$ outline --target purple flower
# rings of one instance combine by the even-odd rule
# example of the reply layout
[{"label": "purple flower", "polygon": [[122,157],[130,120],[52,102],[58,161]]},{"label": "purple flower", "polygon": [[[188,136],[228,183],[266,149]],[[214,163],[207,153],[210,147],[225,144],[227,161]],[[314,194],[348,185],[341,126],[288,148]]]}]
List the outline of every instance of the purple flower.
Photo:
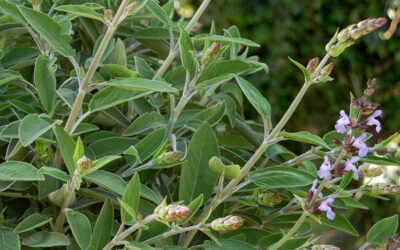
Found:
[{"label": "purple flower", "polygon": [[335,216],[335,214],[330,206],[334,201],[334,199],[333,198],[329,198],[323,201],[322,201],[318,207],[319,210],[327,212],[327,218],[331,220],[334,220]]},{"label": "purple flower", "polygon": [[[315,179],[310,190],[309,191],[307,198],[307,202],[310,202],[314,195],[314,194],[316,191],[317,190],[316,187],[318,183],[318,179]],[[320,199],[322,196],[321,192],[319,195]]]},{"label": "purple flower", "polygon": [[319,178],[324,179],[322,178],[329,179],[331,178],[331,162],[328,156],[324,156],[324,161],[319,170],[318,173]]},{"label": "purple flower", "polygon": [[351,125],[351,120],[344,110],[341,110],[340,113],[340,118],[337,122],[335,126],[336,131],[339,133],[345,133],[347,129],[346,126]]},{"label": "purple flower", "polygon": [[379,121],[379,120],[375,119],[377,118],[375,117],[382,116],[382,110],[377,110],[367,118],[367,125],[371,126],[375,125],[376,126],[376,130],[378,134],[381,130],[381,125]]},{"label": "purple flower", "polygon": [[354,157],[353,157],[349,160],[346,162],[345,163],[345,168],[343,168],[347,171],[353,171],[356,179],[357,181],[359,177],[359,172],[357,168],[354,164],[358,162],[361,159],[357,156],[356,156]]},{"label": "purple flower", "polygon": [[368,146],[366,145],[364,141],[368,134],[364,133],[363,134],[358,137],[359,138],[354,138],[353,143],[352,141],[352,146],[353,146],[359,149],[359,156],[362,157],[366,156],[367,155],[369,150],[368,151]]}]

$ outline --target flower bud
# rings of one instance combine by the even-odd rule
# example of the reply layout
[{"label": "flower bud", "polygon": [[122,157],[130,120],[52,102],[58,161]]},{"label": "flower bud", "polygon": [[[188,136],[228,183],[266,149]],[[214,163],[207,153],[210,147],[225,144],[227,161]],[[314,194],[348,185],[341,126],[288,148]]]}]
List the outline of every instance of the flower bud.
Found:
[{"label": "flower bud", "polygon": [[254,195],[256,199],[258,204],[261,205],[269,207],[274,207],[274,206],[279,204],[282,202],[283,198],[281,195],[270,191],[264,192],[264,193],[256,191]]},{"label": "flower bud", "polygon": [[339,42],[344,42],[348,40],[349,36],[349,28],[348,28],[341,30],[339,33],[337,38]]},{"label": "flower bud", "polygon": [[353,29],[350,33],[350,37],[354,40],[355,40],[359,39],[362,36],[366,34],[368,32],[364,29],[363,29],[355,28],[357,29]]},{"label": "flower bud", "polygon": [[372,186],[372,193],[380,195],[388,194],[391,195],[396,194],[400,194],[400,185],[397,185],[385,183],[379,183]]},{"label": "flower bud", "polygon": [[244,224],[245,220],[242,218],[238,216],[236,216],[228,215],[228,216],[221,218],[215,219],[211,224],[211,228],[216,231],[220,231],[235,230],[239,228]]},{"label": "flower bud", "polygon": [[306,68],[308,72],[310,75],[314,73],[317,66],[318,66],[319,62],[319,58],[317,57],[315,58],[314,58],[310,60],[309,61],[307,65],[307,68]]},{"label": "flower bud", "polygon": [[89,170],[93,162],[88,158],[85,156],[84,156],[78,160],[76,164],[77,168],[78,171],[81,172],[85,172]]},{"label": "flower bud", "polygon": [[319,77],[318,75],[318,80],[322,81],[323,80],[327,78],[331,73],[333,69],[334,65],[333,63],[330,63],[324,67],[321,71]]},{"label": "flower bud", "polygon": [[158,219],[164,222],[169,222],[182,220],[186,218],[190,213],[191,211],[187,206],[174,204],[165,206],[165,203],[163,203],[155,209],[155,213],[158,217]]},{"label": "flower bud", "polygon": [[359,22],[358,21],[357,27],[361,29],[366,29],[368,25],[368,22],[372,19],[370,18],[363,20]]},{"label": "flower bud", "polygon": [[111,9],[105,9],[104,12],[104,18],[109,21],[111,21],[113,18],[113,13]]},{"label": "flower bud", "polygon": [[368,168],[368,169],[365,174],[366,176],[371,178],[380,176],[383,172],[380,168],[375,167],[372,167]]},{"label": "flower bud", "polygon": [[387,18],[377,18],[369,20],[367,26],[367,30],[370,32],[375,30],[379,28],[385,24],[387,20],[385,19]]},{"label": "flower bud", "polygon": [[179,161],[184,157],[185,153],[180,151],[173,151],[169,152],[166,152],[162,154],[154,160],[153,159],[153,164],[167,164],[174,163]]},{"label": "flower bud", "polygon": [[221,160],[221,159],[215,156],[213,156],[209,161],[209,169],[218,174],[228,178],[233,179],[237,178],[240,174],[241,170],[239,165],[224,165]]},{"label": "flower bud", "polygon": [[221,45],[221,43],[219,42],[213,42],[210,47],[206,50],[204,57],[204,62],[208,62],[212,61],[216,59],[220,51]]}]

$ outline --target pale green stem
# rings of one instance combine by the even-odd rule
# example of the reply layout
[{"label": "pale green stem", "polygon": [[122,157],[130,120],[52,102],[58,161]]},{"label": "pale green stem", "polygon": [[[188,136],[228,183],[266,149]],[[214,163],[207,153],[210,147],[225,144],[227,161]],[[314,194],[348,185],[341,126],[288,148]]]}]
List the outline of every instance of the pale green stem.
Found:
[{"label": "pale green stem", "polygon": [[[160,68],[158,70],[155,76],[162,77],[170,65],[177,55],[179,46],[177,43],[164,61]],[[186,31],[189,32],[193,29],[194,26],[198,21],[206,9],[209,4],[210,4],[211,0],[204,0],[186,27]]]},{"label": "pale green stem", "polygon": [[72,180],[67,182],[67,194],[62,205],[59,216],[57,217],[55,225],[55,232],[62,232],[63,227],[65,219],[65,214],[66,210],[68,207],[72,196],[75,190],[75,185],[73,181]]},{"label": "pale green stem", "polygon": [[[270,134],[265,138],[263,142],[241,170],[241,172],[238,178],[232,180],[225,188],[222,193],[221,199],[214,200],[204,211],[195,222],[198,223],[206,219],[209,215],[223,200],[227,198],[231,195],[232,191],[235,187],[247,174],[254,165],[264,153],[265,151],[271,144],[276,143],[275,139],[293,114],[312,82],[305,82],[303,86],[290,106],[284,115]],[[330,57],[329,54],[326,54],[317,67],[314,74],[311,77],[312,80],[316,75],[317,76]],[[190,243],[197,231],[198,230],[193,230],[186,236],[182,246],[187,247]]]},{"label": "pale green stem", "polygon": [[271,250],[275,250],[279,248],[281,246],[289,239],[295,234],[307,217],[308,216],[308,212],[304,211],[301,216],[297,221],[295,225],[290,229],[288,233],[283,236],[277,243],[272,246]]},{"label": "pale green stem", "polygon": [[[84,78],[82,82],[78,96],[75,101],[70,115],[69,116],[65,128],[66,132],[71,133],[73,125],[77,117],[83,103],[84,98],[89,85],[97,69],[103,55],[113,35],[123,16],[124,11],[127,4],[129,0],[123,0],[104,37],[102,41]],[[80,93],[82,97],[78,98]]]},{"label": "pale green stem", "polygon": [[146,217],[146,218],[139,222],[138,222],[127,229],[121,233],[117,234],[103,249],[104,250],[108,250],[112,249],[115,245],[117,245],[125,238],[143,226],[149,223],[155,219],[156,217],[157,216],[153,214]]}]

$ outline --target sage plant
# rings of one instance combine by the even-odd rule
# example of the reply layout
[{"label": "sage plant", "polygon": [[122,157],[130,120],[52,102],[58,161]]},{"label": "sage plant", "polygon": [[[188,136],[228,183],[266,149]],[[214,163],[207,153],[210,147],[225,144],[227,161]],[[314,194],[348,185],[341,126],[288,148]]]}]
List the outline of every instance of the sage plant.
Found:
[{"label": "sage plant", "polygon": [[[260,47],[257,43],[241,37],[238,27],[210,27],[209,32],[200,35],[198,22],[212,0],[204,0],[190,19],[176,16],[173,0],[163,4],[155,0],[110,0],[87,2],[71,0],[0,0],[1,23],[0,28],[1,64],[0,79],[0,158],[0,249],[37,249],[58,247],[64,249],[252,249],[336,249],[318,239],[324,232],[311,231],[310,224],[317,223],[343,231],[355,237],[360,235],[342,212],[349,207],[369,209],[358,200],[365,195],[381,198],[388,194],[399,194],[400,188],[392,183],[371,184],[363,181],[364,175],[372,178],[383,174],[381,170],[363,170],[360,164],[399,165],[390,153],[381,154],[396,134],[374,145],[368,141],[372,135],[385,129],[380,122],[386,114],[371,99],[380,82],[374,79],[367,83],[363,96],[349,96],[350,108],[339,111],[336,125],[322,137],[303,131],[284,131],[285,127],[309,88],[325,88],[321,83],[333,84],[334,58],[341,55],[360,38],[378,29],[385,24],[386,18],[368,18],[338,31],[326,46],[326,56],[310,60],[306,67],[290,58],[304,76],[304,84],[282,118],[277,120],[271,118],[272,108],[267,100],[246,77],[261,70],[268,75],[268,66],[249,53],[250,47]],[[368,232],[362,250],[369,246],[398,247],[399,241],[395,234],[398,223],[397,214],[377,222]],[[298,155],[280,145],[282,141],[312,145],[310,150]],[[245,101],[257,111],[260,119],[256,121],[245,120]]]}]

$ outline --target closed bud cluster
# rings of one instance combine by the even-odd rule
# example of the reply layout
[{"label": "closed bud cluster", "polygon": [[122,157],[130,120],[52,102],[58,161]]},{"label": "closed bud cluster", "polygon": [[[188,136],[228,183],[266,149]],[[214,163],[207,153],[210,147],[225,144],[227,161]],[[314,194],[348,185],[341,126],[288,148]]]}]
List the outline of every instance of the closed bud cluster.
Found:
[{"label": "closed bud cluster", "polygon": [[310,75],[314,73],[317,66],[318,66],[319,62],[319,58],[317,57],[312,59],[308,62],[307,67],[308,68],[306,68],[308,72]]},{"label": "closed bud cluster", "polygon": [[221,231],[234,230],[238,229],[244,224],[245,220],[242,218],[238,216],[236,216],[228,215],[228,216],[221,218],[215,219],[211,224],[212,229],[216,231]]},{"label": "closed bud cluster", "polygon": [[154,160],[153,159],[153,164],[168,164],[177,162],[181,160],[184,156],[185,155],[184,152],[178,151],[172,151],[170,152],[166,152],[162,154]]},{"label": "closed bud cluster", "polygon": [[84,156],[78,160],[76,164],[77,170],[80,172],[85,172],[89,170],[93,162],[88,158],[85,156]]},{"label": "closed bud cluster", "polygon": [[190,213],[191,211],[187,206],[181,205],[176,205],[176,204],[164,206],[164,204],[162,204],[156,208],[155,213],[158,217],[158,219],[164,222],[169,222],[182,220],[186,218]]},{"label": "closed bud cluster", "polygon": [[321,71],[318,77],[318,80],[322,81],[326,79],[331,73],[333,69],[334,65],[333,63],[330,63],[324,67]]},{"label": "closed bud cluster", "polygon": [[396,194],[400,194],[400,185],[397,185],[385,183],[380,183],[372,186],[372,193],[379,194],[387,194],[391,195]]},{"label": "closed bud cluster", "polygon": [[113,18],[113,13],[111,9],[105,9],[104,12],[104,18],[109,21],[111,21]]},{"label": "closed bud cluster", "polygon": [[363,94],[366,96],[370,96],[375,92],[376,88],[376,80],[377,82],[376,78],[372,78],[374,79],[368,81],[367,84],[368,87],[365,89]]},{"label": "closed bud cluster", "polygon": [[210,62],[216,59],[220,51],[221,47],[221,43],[219,42],[213,42],[209,48],[207,49],[205,53],[203,62]]},{"label": "closed bud cluster", "polygon": [[365,176],[371,178],[381,176],[383,172],[380,168],[376,167],[366,166],[368,165],[362,165],[359,169],[360,171],[364,173]]},{"label": "closed bud cluster", "polygon": [[274,207],[274,206],[279,204],[283,201],[283,197],[279,194],[270,191],[264,192],[256,191],[254,194],[255,197],[258,204],[261,205],[269,207]]},{"label": "closed bud cluster", "polygon": [[335,35],[331,40],[326,46],[326,51],[333,57],[340,55],[346,48],[351,46],[357,40],[361,37],[379,28],[386,23],[386,18],[375,18],[373,19],[369,18],[361,21],[357,24],[353,24],[349,26],[337,33]]}]

